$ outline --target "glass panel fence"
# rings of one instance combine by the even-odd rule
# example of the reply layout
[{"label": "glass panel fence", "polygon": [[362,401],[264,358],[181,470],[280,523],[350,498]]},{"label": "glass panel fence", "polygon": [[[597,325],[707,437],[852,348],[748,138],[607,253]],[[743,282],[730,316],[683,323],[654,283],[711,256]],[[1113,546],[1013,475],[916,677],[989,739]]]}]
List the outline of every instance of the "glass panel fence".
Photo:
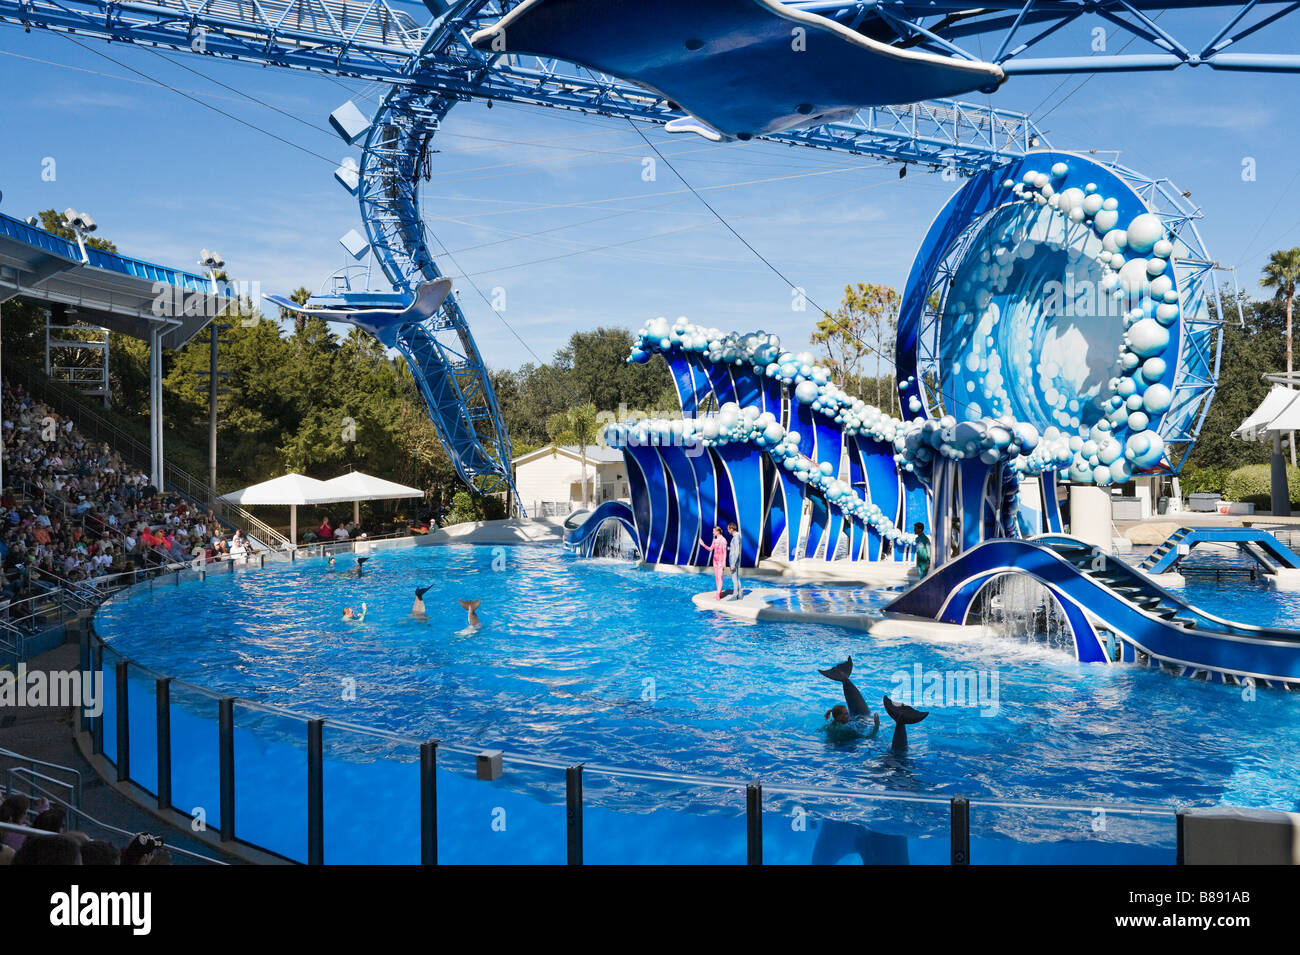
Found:
[{"label": "glass panel fence", "polygon": [[116,665],[122,657],[106,645],[102,645],[102,656],[100,672],[102,673],[104,702],[101,722],[103,755],[111,762],[117,764],[117,732]]},{"label": "glass panel fence", "polygon": [[157,731],[156,686],[153,676],[132,663],[128,669],[129,768],[131,780],[149,792],[157,795]]},{"label": "glass panel fence", "polygon": [[1177,842],[1177,823],[1174,809],[1109,806],[1099,802],[1096,806],[1059,806],[1048,804],[1024,803],[994,805],[973,800],[970,807],[971,864],[1170,865],[1176,862]]},{"label": "glass panel fence", "polygon": [[707,785],[690,779],[686,781],[645,774],[588,768],[584,770],[584,861],[593,864],[743,864],[747,858],[744,784]]},{"label": "glass panel fence", "polygon": [[492,760],[485,754],[439,747],[437,760],[438,859],[441,864],[563,864],[566,860],[566,782],[564,769],[501,756],[499,778],[479,779],[479,761],[489,764],[484,770],[490,777]]},{"label": "glass panel fence", "polygon": [[233,744],[234,758],[235,836],[239,839],[299,862],[307,862],[307,764],[308,720],[237,700],[233,708],[234,734]]},{"label": "glass panel fence", "polygon": [[417,864],[421,861],[420,758],[419,745],[355,727],[327,722],[322,730],[323,756],[323,830],[325,864]]},{"label": "glass panel fence", "polygon": [[763,791],[763,862],[768,865],[829,865],[844,864],[887,865],[950,864],[950,802],[944,799],[918,799],[869,794],[831,794],[811,790]]},{"label": "glass panel fence", "polygon": [[220,801],[218,695],[174,681],[170,687],[170,719],[172,783],[172,804],[175,809],[192,817],[206,829],[217,830],[220,823]]}]

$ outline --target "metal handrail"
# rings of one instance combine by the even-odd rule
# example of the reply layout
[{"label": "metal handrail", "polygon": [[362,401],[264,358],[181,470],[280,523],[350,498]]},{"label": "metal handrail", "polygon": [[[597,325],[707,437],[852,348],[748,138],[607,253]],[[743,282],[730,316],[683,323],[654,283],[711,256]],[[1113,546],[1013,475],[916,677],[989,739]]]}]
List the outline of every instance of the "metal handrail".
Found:
[{"label": "metal handrail", "polygon": [[[82,809],[71,807],[65,802],[50,794],[41,791],[41,795],[53,805],[59,805],[68,812],[69,819],[79,832],[85,823],[114,835],[126,837],[131,840],[137,834],[102,821]],[[0,822],[0,831],[17,833],[30,837],[45,837],[58,834],[18,824]],[[173,845],[164,844],[164,848],[170,853],[177,854],[213,865],[230,865],[223,860],[207,856]]]},{"label": "metal handrail", "polygon": [[[80,809],[82,799],[82,774],[77,770],[70,767],[33,757],[5,748],[0,748],[0,758],[21,761],[25,766],[6,768],[6,777],[10,778],[14,772],[25,770],[36,775],[36,766],[69,774],[72,776],[72,782],[42,776],[68,789],[72,795],[74,808]],[[12,784],[6,783],[7,790],[14,791]]]}]

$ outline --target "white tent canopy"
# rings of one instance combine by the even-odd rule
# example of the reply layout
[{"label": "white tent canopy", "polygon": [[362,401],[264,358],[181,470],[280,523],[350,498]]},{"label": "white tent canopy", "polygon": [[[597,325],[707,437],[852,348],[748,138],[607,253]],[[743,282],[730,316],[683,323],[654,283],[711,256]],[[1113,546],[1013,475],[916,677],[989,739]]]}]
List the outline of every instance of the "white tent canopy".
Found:
[{"label": "white tent canopy", "polygon": [[322,496],[328,497],[330,493],[325,482],[293,472],[222,496],[222,500],[227,500],[242,507],[262,505],[289,505],[291,510],[290,531],[290,541],[297,544],[297,506],[320,503]]},{"label": "white tent canopy", "polygon": [[327,481],[322,481],[296,473],[292,473],[224,495],[222,499],[243,506],[272,505],[291,506],[290,539],[297,544],[297,506],[327,504],[350,501],[354,502],[354,520],[359,520],[359,502],[363,500],[391,500],[425,496],[422,490],[359,472],[351,472]]},{"label": "white tent canopy", "polygon": [[424,496],[423,490],[359,472],[351,472],[321,483],[331,497],[319,499],[316,503],[329,503],[345,501],[401,499]]},{"label": "white tent canopy", "polygon": [[1233,435],[1243,440],[1254,441],[1271,440],[1271,434],[1300,430],[1300,392],[1281,386],[1274,386],[1254,412],[1234,430]]},{"label": "white tent canopy", "polygon": [[351,472],[323,482],[331,497],[320,500],[316,503],[331,503],[349,501],[354,502],[354,511],[353,520],[359,522],[359,502],[363,500],[390,500],[423,497],[425,491],[360,472]]},{"label": "white tent canopy", "polygon": [[258,505],[303,505],[320,503],[323,496],[328,496],[329,492],[325,482],[296,473],[291,473],[221,496],[225,499],[241,506]]}]

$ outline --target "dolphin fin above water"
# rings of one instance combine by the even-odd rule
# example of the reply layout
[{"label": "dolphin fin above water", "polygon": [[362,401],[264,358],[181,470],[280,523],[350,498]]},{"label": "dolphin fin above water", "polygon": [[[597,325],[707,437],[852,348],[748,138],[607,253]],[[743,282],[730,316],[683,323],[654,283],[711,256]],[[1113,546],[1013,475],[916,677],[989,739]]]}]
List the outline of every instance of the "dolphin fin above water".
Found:
[{"label": "dolphin fin above water", "polygon": [[416,598],[422,600],[425,593],[430,589],[431,589],[432,585],[428,585],[424,587],[415,588],[415,594]]},{"label": "dolphin fin above water", "polygon": [[468,611],[468,627],[476,628],[482,625],[476,613],[476,611],[481,604],[481,599],[473,600],[466,600],[462,599],[458,601],[462,607]]},{"label": "dolphin fin above water", "polygon": [[919,723],[929,715],[929,711],[923,712],[915,709],[909,705],[896,703],[887,696],[882,698],[884,707],[888,715],[895,721],[896,725],[890,748],[899,753],[908,747],[908,740],[906,730],[907,725]]},{"label": "dolphin fin above water", "polygon": [[849,678],[853,667],[852,659],[850,655],[844,662],[826,670],[818,670],[820,674],[831,680],[841,683],[846,704],[852,716],[857,717],[865,717],[871,714],[870,709],[860,692]]}]

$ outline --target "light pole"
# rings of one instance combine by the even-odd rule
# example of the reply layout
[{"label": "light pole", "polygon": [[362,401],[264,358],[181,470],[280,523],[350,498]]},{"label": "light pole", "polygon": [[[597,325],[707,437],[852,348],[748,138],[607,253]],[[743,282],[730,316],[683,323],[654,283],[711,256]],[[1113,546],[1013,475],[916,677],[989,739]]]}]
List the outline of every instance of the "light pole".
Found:
[{"label": "light pole", "polygon": [[[222,327],[214,316],[209,326],[210,338],[209,378],[209,488],[212,506],[216,508],[217,498],[217,409],[219,380],[218,361],[218,348],[219,334]],[[224,259],[217,253],[204,249],[200,253],[199,264],[207,269],[213,295],[217,294],[219,290],[216,271],[225,267]]]}]

